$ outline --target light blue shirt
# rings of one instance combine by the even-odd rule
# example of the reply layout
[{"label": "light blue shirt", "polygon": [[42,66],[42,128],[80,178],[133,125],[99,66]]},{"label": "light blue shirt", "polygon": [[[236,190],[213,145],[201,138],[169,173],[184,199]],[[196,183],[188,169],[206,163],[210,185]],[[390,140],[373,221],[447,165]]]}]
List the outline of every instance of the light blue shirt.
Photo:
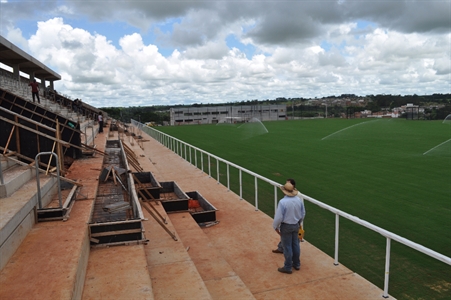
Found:
[{"label": "light blue shirt", "polygon": [[286,196],[281,199],[277,208],[274,219],[273,224],[273,228],[276,229],[280,228],[281,223],[294,224],[302,222],[305,216],[305,208],[303,203],[298,196],[288,197],[290,196]]}]

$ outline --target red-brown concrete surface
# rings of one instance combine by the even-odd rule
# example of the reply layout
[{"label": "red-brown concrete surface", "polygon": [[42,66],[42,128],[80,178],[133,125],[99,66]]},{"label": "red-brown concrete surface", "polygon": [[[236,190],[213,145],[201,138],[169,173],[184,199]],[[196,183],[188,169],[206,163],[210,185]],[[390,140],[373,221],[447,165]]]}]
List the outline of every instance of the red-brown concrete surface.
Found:
[{"label": "red-brown concrete surface", "polygon": [[[198,191],[219,210],[217,214],[218,225],[199,230],[198,226],[190,224],[188,214],[170,214],[169,217],[188,253],[214,299],[250,298],[263,299],[381,299],[383,291],[342,265],[335,266],[331,258],[306,241],[301,244],[301,270],[289,275],[278,272],[277,268],[283,266],[283,255],[271,253],[280,238],[272,228],[272,218],[259,211],[255,211],[254,207],[226,188],[160,144],[143,133],[144,139],[150,141],[142,142],[144,151],[139,148],[136,141],[132,147],[141,159],[144,170],[152,171],[158,181],[175,181],[185,191]],[[168,265],[165,271],[171,274],[172,266]],[[150,244],[159,242],[149,237]]]},{"label": "red-brown concrete surface", "polygon": [[[76,201],[71,213],[70,218],[65,222],[60,221],[40,223],[34,225],[32,229],[0,274],[0,299],[71,299],[80,295],[80,290],[76,290],[76,286],[80,286],[79,281],[83,282],[87,253],[87,225],[97,187],[97,177],[103,160],[102,156],[98,155],[93,158],[81,159],[74,162],[69,171],[67,178],[76,180],[83,185],[81,191],[88,199]],[[103,150],[106,138],[106,133],[96,136],[97,149]]]},{"label": "red-brown concrete surface", "polygon": [[[68,222],[48,222],[35,225],[20,247],[0,274],[0,299],[174,299],[381,299],[383,291],[343,266],[333,266],[333,260],[306,241],[302,243],[301,270],[290,275],[279,273],[276,269],[283,265],[283,255],[271,253],[279,238],[272,228],[272,218],[259,211],[217,182],[144,134],[143,150],[131,137],[124,137],[124,141],[133,149],[144,171],[151,171],[159,181],[175,181],[185,191],[198,191],[218,209],[217,218],[221,223],[208,228],[200,228],[187,212],[167,215],[167,228],[177,236],[176,242],[147,211],[142,209],[147,220],[143,222],[146,238],[150,241],[145,245],[120,246],[92,249],[88,258],[88,222],[97,188],[97,179],[101,169],[103,157],[97,154],[94,158],[75,161],[67,177],[80,180],[83,185],[82,192],[88,199],[76,201]],[[97,149],[103,150],[108,133],[103,133],[96,138]],[[161,215],[166,216],[161,205],[154,205]],[[116,133],[108,139],[118,139]]]}]

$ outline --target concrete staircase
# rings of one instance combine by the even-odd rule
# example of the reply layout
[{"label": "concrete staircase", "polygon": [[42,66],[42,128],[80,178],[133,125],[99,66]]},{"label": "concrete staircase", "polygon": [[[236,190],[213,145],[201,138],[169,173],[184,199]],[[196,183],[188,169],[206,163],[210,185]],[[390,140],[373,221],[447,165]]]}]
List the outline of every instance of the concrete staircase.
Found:
[{"label": "concrete staircase", "polygon": [[[174,241],[152,217],[145,211],[146,220],[144,224],[149,243],[145,245],[133,245],[90,249],[86,223],[88,222],[93,203],[102,157],[96,156],[88,161],[76,160],[68,173],[72,176],[83,174],[83,193],[88,195],[87,199],[76,202],[69,220],[43,223],[36,223],[35,216],[36,202],[36,180],[32,177],[8,197],[0,198],[1,239],[0,299],[11,299],[35,298],[44,299],[97,299],[101,298],[132,299],[220,299],[224,289],[228,290],[227,295],[242,299],[255,299],[240,279],[220,256],[193,218],[188,214],[175,214],[168,216],[161,205],[155,206],[166,219],[169,230],[175,233],[179,240]],[[49,200],[51,194],[55,195],[55,182],[53,178],[41,175],[41,193],[45,193]],[[9,178],[8,170],[18,167],[3,158],[4,176]],[[215,270],[208,267],[208,261],[214,264],[221,263],[221,268]],[[96,142],[104,146],[106,134],[96,138]],[[42,288],[49,279],[53,283],[50,288]],[[145,157],[141,157],[143,165],[151,162]],[[202,253],[208,255],[207,261],[201,258]]]},{"label": "concrete staircase", "polygon": [[[0,270],[4,267],[30,231],[36,221],[35,216],[35,211],[38,201],[36,175],[34,169],[14,162],[12,158],[8,159],[2,156],[1,161],[2,171],[4,183],[0,185]],[[40,174],[41,199],[43,204],[47,206],[56,190],[56,178]]]},{"label": "concrete staircase", "polygon": [[[88,120],[86,117],[73,111],[72,108],[63,106],[59,103],[55,103],[49,99],[45,98],[42,92],[40,92],[40,104],[37,103],[37,99],[35,103],[54,113],[59,114],[73,121],[81,124]],[[17,81],[17,80],[10,78],[4,74],[0,74],[0,87],[28,101],[33,102],[31,93],[30,88],[26,83]]]}]

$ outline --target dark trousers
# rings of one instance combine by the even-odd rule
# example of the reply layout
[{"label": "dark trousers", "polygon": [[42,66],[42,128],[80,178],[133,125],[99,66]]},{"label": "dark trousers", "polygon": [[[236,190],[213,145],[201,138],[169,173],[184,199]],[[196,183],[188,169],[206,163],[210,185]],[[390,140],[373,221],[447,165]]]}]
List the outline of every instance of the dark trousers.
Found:
[{"label": "dark trousers", "polygon": [[37,97],[38,103],[40,103],[39,92],[32,92],[33,103],[34,101],[35,103],[35,97]]},{"label": "dark trousers", "polygon": [[299,268],[300,266],[300,248],[298,235],[299,227],[299,223],[293,224],[288,224],[282,223],[280,227],[281,243],[282,243],[284,258],[285,256],[284,269],[286,270],[290,270],[294,267]]}]

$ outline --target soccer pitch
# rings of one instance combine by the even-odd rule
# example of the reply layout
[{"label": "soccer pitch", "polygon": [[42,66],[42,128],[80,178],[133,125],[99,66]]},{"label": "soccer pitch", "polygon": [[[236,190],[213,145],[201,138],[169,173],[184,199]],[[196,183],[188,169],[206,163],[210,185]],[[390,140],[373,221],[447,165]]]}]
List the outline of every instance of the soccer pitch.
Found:
[{"label": "soccer pitch", "polygon": [[[258,123],[159,127],[161,131],[270,179],[282,183],[288,178],[294,178],[300,192],[447,256],[451,256],[451,126],[440,121],[407,121],[403,119],[317,119]],[[397,243],[392,243],[389,292],[399,299],[451,299],[451,268],[446,265]],[[341,218],[340,225],[340,262],[382,288],[385,258],[385,237]],[[307,240],[333,257],[335,215],[306,202],[307,212],[305,223]],[[259,209],[273,217],[273,188],[259,188]],[[252,188],[243,197],[253,203]],[[231,182],[231,189],[237,192],[237,180]],[[224,170],[221,166],[221,183],[225,179]],[[253,179],[248,177],[249,185],[253,185]]]}]

